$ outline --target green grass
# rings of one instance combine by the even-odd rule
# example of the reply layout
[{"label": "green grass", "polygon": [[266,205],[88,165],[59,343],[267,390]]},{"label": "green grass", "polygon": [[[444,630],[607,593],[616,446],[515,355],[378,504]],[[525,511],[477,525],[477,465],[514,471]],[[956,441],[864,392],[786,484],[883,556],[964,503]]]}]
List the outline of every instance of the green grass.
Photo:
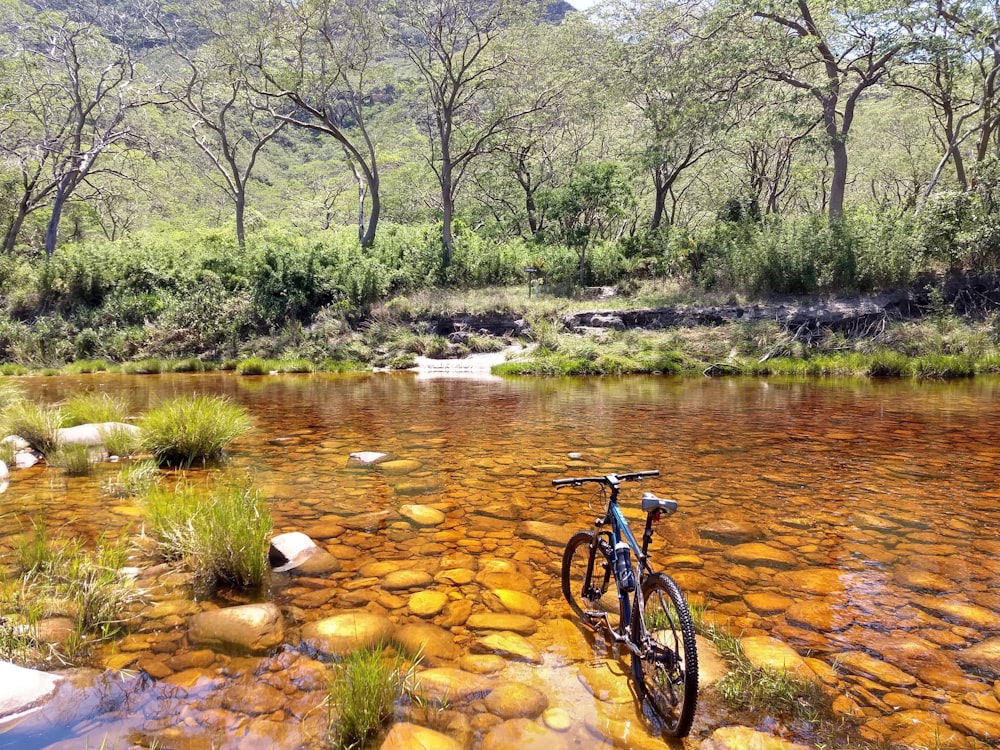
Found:
[{"label": "green grass", "polygon": [[71,394],[67,399],[60,404],[60,410],[62,417],[62,426],[69,427],[78,425],[108,422],[125,422],[131,413],[131,405],[126,397],[113,395],[102,391],[86,390]]},{"label": "green grass", "polygon": [[148,532],[154,539],[161,556],[169,560],[183,560],[198,579],[210,585],[221,584],[249,587],[262,584],[268,570],[267,557],[272,521],[266,498],[248,482],[224,485],[205,491],[186,484],[169,491],[153,486],[146,495],[144,502]]},{"label": "green grass", "polygon": [[[71,658],[83,655],[88,644],[113,638],[127,631],[131,609],[143,596],[132,578],[123,571],[130,551],[124,540],[101,536],[92,550],[86,548],[79,539],[50,539],[44,525],[36,525],[31,534],[23,536],[19,541],[16,552],[20,573],[16,580],[6,581],[0,588],[0,601],[5,617],[0,625],[0,656],[24,664],[46,661],[52,658]],[[56,615],[71,617],[75,624],[75,635],[59,646],[61,654],[45,653],[34,639],[35,626],[42,618]]]},{"label": "green grass", "polygon": [[239,362],[235,369],[237,374],[246,376],[265,375],[276,369],[278,364],[274,361],[258,357],[252,357]]},{"label": "green grass", "polygon": [[69,445],[63,445],[48,453],[46,457],[47,464],[53,467],[62,469],[70,476],[86,476],[91,473],[92,465],[89,446],[74,444]]},{"label": "green grass", "polygon": [[339,750],[366,747],[392,717],[396,702],[402,697],[407,679],[414,667],[407,668],[403,657],[380,646],[370,650],[353,651],[332,667],[327,696],[328,718],[328,743]]},{"label": "green grass", "polygon": [[37,450],[46,455],[58,448],[57,430],[62,426],[62,414],[58,407],[24,399],[11,402],[2,414],[8,431],[21,437]]},{"label": "green grass", "polygon": [[143,360],[123,363],[121,370],[126,374],[159,374],[169,370],[169,366],[165,364],[163,360],[156,358],[149,358]]},{"label": "green grass", "polygon": [[140,497],[148,493],[156,483],[158,476],[159,468],[156,462],[151,460],[141,460],[124,464],[116,475],[102,482],[102,491],[106,496],[119,498]]},{"label": "green grass", "polygon": [[100,428],[99,432],[104,446],[109,455],[120,457],[131,457],[140,451],[142,447],[142,434],[121,424]]},{"label": "green grass", "polygon": [[246,433],[252,427],[247,411],[224,397],[194,395],[177,397],[159,404],[141,416],[138,421],[142,436],[142,448],[150,453],[163,465],[192,466],[196,461],[211,462],[221,460],[230,444]]}]

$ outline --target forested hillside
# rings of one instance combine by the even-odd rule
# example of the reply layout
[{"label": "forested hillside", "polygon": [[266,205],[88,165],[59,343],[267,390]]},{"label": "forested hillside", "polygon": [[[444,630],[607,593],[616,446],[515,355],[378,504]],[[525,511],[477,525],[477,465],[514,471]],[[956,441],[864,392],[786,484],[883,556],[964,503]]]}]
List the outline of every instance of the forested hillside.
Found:
[{"label": "forested hillside", "polygon": [[[6,284],[24,282],[24,260],[76,255],[89,259],[52,264],[34,292],[6,309],[17,320],[106,303],[123,257],[158,246],[197,247],[228,260],[200,261],[228,291],[252,287],[238,266],[266,267],[304,323],[327,304],[359,305],[429,284],[501,284],[522,280],[525,265],[560,284],[611,284],[672,275],[704,287],[787,293],[877,289],[908,282],[926,270],[994,268],[1000,255],[1000,93],[1000,19],[994,2],[828,2],[817,0],[608,0],[581,14],[568,5],[507,0],[344,0],[164,2],[5,2],[0,7],[0,216]],[[174,272],[158,269],[159,279],[129,292],[140,299]],[[154,313],[130,297],[138,321]]]}]

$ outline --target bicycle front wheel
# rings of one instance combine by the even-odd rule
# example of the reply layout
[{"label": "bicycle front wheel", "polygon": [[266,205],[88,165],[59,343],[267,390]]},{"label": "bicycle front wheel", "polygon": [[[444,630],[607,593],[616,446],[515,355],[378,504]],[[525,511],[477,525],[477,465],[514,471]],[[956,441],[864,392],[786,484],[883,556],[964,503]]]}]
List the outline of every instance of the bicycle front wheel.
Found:
[{"label": "bicycle front wheel", "polygon": [[637,690],[641,698],[648,701],[664,722],[667,733],[678,738],[686,736],[691,728],[696,707],[698,687],[698,668],[695,632],[688,605],[675,581],[664,574],[654,574],[647,577],[642,586],[644,605],[642,612],[633,611],[632,636],[639,652],[632,655],[632,671]]},{"label": "bicycle front wheel", "polygon": [[599,538],[595,538],[595,531],[582,531],[573,535],[568,542],[563,556],[561,582],[564,596],[575,613],[592,626],[600,626],[604,621],[614,632],[620,632],[622,619],[621,608],[610,549],[607,543]]}]

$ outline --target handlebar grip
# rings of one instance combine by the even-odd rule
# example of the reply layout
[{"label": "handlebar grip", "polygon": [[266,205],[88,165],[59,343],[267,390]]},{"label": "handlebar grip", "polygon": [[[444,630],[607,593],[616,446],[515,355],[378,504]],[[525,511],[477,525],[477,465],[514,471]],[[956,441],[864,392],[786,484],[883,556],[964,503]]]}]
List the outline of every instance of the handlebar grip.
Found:
[{"label": "handlebar grip", "polygon": [[562,486],[576,484],[582,482],[584,478],[561,478],[557,479],[553,479],[551,483],[555,486]]},{"label": "handlebar grip", "polygon": [[619,474],[618,478],[625,481],[630,481],[639,479],[645,477],[659,476],[659,470],[645,470],[643,471],[634,472],[623,474]]}]

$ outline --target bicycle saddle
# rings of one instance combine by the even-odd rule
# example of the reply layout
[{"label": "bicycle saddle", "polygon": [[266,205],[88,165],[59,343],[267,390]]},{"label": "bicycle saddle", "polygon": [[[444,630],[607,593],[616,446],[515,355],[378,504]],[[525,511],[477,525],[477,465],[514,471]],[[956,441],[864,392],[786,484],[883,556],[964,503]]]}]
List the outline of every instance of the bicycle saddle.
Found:
[{"label": "bicycle saddle", "polygon": [[660,498],[651,492],[643,492],[641,507],[644,512],[650,513],[658,510],[667,515],[674,513],[677,509],[678,505],[675,500]]}]

